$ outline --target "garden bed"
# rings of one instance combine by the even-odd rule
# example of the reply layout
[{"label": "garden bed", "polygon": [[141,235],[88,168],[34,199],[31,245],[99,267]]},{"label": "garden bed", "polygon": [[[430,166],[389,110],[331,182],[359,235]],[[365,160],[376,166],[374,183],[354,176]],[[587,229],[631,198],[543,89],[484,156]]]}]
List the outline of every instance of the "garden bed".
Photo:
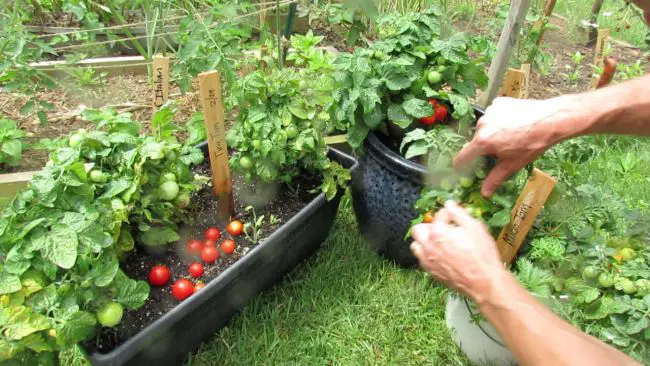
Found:
[{"label": "garden bed", "polygon": [[[320,183],[320,179],[313,176],[303,176],[295,182],[300,188],[295,192],[286,188],[281,189],[278,195],[254,212],[245,210],[244,199],[252,187],[238,177],[233,181],[235,206],[240,218],[248,223],[264,215],[266,219],[252,229],[260,232],[261,238],[256,244],[242,236],[232,237],[223,231],[222,238],[228,237],[236,240],[236,251],[230,255],[223,254],[214,264],[205,266],[205,274],[199,279],[208,285],[180,304],[172,297],[169,286],[151,289],[148,301],[140,309],[126,313],[119,328],[103,328],[97,337],[84,345],[95,365],[174,363],[180,363],[188,352],[196,348],[202,340],[221,328],[259,292],[269,287],[314,251],[326,239],[338,209],[340,195],[328,202],[324,194],[310,193]],[[181,241],[154,255],[142,247],[122,265],[124,272],[132,278],[146,280],[152,266],[163,264],[169,267],[172,277],[170,283],[180,278],[188,278],[187,265],[196,260],[188,256],[184,250],[187,240],[201,239],[205,228],[214,227],[225,228],[225,223],[217,219],[218,213],[217,202],[210,187],[206,187],[193,197],[194,208],[191,212],[193,223],[180,228]],[[330,157],[348,168],[354,169],[355,161],[350,157],[335,150],[330,150]],[[205,174],[210,172],[208,163],[195,168],[196,173]]]}]

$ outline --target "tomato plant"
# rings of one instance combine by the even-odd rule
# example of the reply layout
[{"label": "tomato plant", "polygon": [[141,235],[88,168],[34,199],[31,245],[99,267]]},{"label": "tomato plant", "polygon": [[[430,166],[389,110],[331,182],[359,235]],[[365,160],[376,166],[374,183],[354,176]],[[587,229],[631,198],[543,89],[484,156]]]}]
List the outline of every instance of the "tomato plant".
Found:
[{"label": "tomato plant", "polygon": [[437,120],[435,111],[429,100],[435,99],[451,106],[451,116],[462,125],[467,126],[475,119],[469,98],[475,96],[476,89],[487,86],[487,77],[483,71],[483,58],[470,59],[469,52],[472,45],[471,38],[461,32],[444,36],[442,29],[448,27],[441,9],[433,7],[418,13],[398,14],[386,14],[377,20],[378,39],[368,48],[358,48],[352,53],[344,53],[336,59],[336,79],[340,81],[339,89],[333,93],[336,105],[332,113],[335,119],[346,126],[348,141],[353,148],[359,148],[369,132],[389,123],[408,132],[414,121],[419,120],[425,125],[433,125],[438,120],[446,118],[446,108],[440,108]]},{"label": "tomato plant", "polygon": [[194,285],[192,282],[186,279],[181,279],[173,283],[172,289],[172,294],[177,300],[182,301],[186,299],[193,294],[195,290]]},{"label": "tomato plant", "polygon": [[[99,324],[109,326],[119,323],[120,312],[139,308],[147,301],[150,289],[147,280],[157,287],[166,284],[170,275],[162,268],[153,269],[148,278],[130,279],[120,268],[120,260],[128,257],[136,245],[163,246],[180,240],[177,229],[188,217],[188,211],[169,195],[161,196],[160,188],[168,172],[175,172],[178,195],[196,192],[207,182],[208,178],[192,175],[190,166],[203,161],[203,153],[192,145],[181,144],[173,135],[179,128],[173,125],[174,111],[172,106],[166,106],[153,115],[152,125],[157,131],[156,136],[142,135],[142,125],[132,119],[130,114],[106,110],[85,110],[81,117],[96,124],[94,129],[81,130],[48,146],[50,161],[0,213],[0,299],[2,310],[9,320],[2,327],[31,330],[7,340],[6,333],[0,334],[0,343],[12,342],[11,350],[2,353],[1,359],[29,357],[34,342],[47,346],[42,353],[59,351],[92,338]],[[25,364],[40,364],[34,360]]]},{"label": "tomato plant", "polygon": [[222,251],[226,254],[230,254],[234,253],[236,246],[235,242],[232,240],[231,240],[227,239],[229,240],[224,240],[221,245],[221,247]]},{"label": "tomato plant", "polygon": [[267,72],[257,71],[242,78],[235,85],[233,89],[240,111],[235,124],[227,134],[228,146],[235,150],[230,159],[230,166],[245,177],[248,182],[257,181],[268,183],[289,183],[303,173],[318,173],[324,177],[319,190],[325,193],[328,199],[334,198],[339,187],[343,186],[349,179],[349,173],[337,163],[328,158],[324,136],[331,121],[327,110],[331,105],[331,96],[334,86],[334,81],[329,73],[317,73],[308,69],[285,69]]},{"label": "tomato plant", "polygon": [[170,272],[167,266],[159,265],[154,267],[150,270],[149,277],[149,283],[154,286],[158,286],[158,287],[166,285],[170,281],[171,276]]},{"label": "tomato plant", "polygon": [[198,278],[204,275],[204,268],[202,264],[197,262],[193,262],[189,267],[188,269],[191,276],[195,278]]},{"label": "tomato plant", "polygon": [[7,119],[0,119],[0,165],[5,164],[9,166],[16,166],[20,162],[23,150],[23,139],[26,133],[18,127],[15,121]]}]

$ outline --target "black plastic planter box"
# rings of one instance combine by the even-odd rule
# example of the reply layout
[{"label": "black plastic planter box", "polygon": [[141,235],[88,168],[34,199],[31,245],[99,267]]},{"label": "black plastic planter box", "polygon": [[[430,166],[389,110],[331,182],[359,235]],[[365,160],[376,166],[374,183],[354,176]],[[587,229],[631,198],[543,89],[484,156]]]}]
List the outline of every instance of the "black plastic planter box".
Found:
[{"label": "black plastic planter box", "polygon": [[[426,167],[406,159],[386,146],[377,133],[371,133],[364,142],[364,149],[359,161],[359,168],[352,172],[352,182],[351,187],[354,211],[363,235],[377,253],[405,267],[415,266],[418,262],[411,252],[409,246],[411,242],[404,238],[417,214],[414,207],[421,194],[428,173]],[[483,111],[475,106],[474,110],[477,120],[483,115]]]},{"label": "black plastic planter box", "polygon": [[[265,240],[211,282],[201,291],[178,305],[111,352],[106,354],[95,353],[89,356],[93,365],[177,365],[182,363],[190,352],[196,349],[205,340],[211,337],[229,322],[232,317],[260,292],[269,288],[297,266],[301,262],[315,252],[327,237],[335,219],[342,192],[334,199],[328,202],[323,193],[314,199],[295,216],[283,225]],[[358,164],[352,157],[334,149],[330,149],[329,157],[353,171]]]}]

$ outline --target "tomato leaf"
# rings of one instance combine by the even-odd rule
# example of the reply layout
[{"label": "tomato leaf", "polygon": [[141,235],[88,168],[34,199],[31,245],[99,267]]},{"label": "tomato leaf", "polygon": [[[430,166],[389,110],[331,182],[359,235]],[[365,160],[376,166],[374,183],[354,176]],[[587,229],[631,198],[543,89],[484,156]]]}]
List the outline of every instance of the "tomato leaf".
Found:
[{"label": "tomato leaf", "polygon": [[46,236],[45,246],[42,250],[44,253],[44,257],[48,259],[53,263],[62,268],[69,269],[75,264],[77,257],[77,249],[78,245],[77,234],[70,226],[63,224],[54,224]]},{"label": "tomato leaf", "polygon": [[432,107],[427,101],[415,98],[412,98],[405,101],[402,105],[405,112],[409,115],[416,118],[422,118],[432,116],[434,112]]},{"label": "tomato leaf", "polygon": [[4,271],[0,271],[0,295],[12,293],[19,291],[22,287],[20,279],[17,275],[9,273]]}]

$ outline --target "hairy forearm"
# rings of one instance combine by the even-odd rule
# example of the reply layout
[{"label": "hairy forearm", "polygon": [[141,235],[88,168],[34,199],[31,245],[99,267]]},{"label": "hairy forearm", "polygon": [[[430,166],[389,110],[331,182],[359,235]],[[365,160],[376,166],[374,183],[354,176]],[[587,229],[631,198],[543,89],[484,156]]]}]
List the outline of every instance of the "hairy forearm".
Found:
[{"label": "hairy forearm", "polygon": [[617,134],[650,136],[650,73],[640,78],[586,93],[564,96],[557,98],[563,100],[564,112],[568,117],[554,128],[557,132],[552,143],[556,143],[566,139],[583,135],[596,134]]},{"label": "hairy forearm", "polygon": [[521,365],[638,365],[635,361],[614,348],[580,331],[564,321],[535,299],[521,287],[510,273],[504,270],[494,275],[493,283],[488,290],[489,296],[485,296],[479,304],[482,313],[498,331],[514,354]]}]

